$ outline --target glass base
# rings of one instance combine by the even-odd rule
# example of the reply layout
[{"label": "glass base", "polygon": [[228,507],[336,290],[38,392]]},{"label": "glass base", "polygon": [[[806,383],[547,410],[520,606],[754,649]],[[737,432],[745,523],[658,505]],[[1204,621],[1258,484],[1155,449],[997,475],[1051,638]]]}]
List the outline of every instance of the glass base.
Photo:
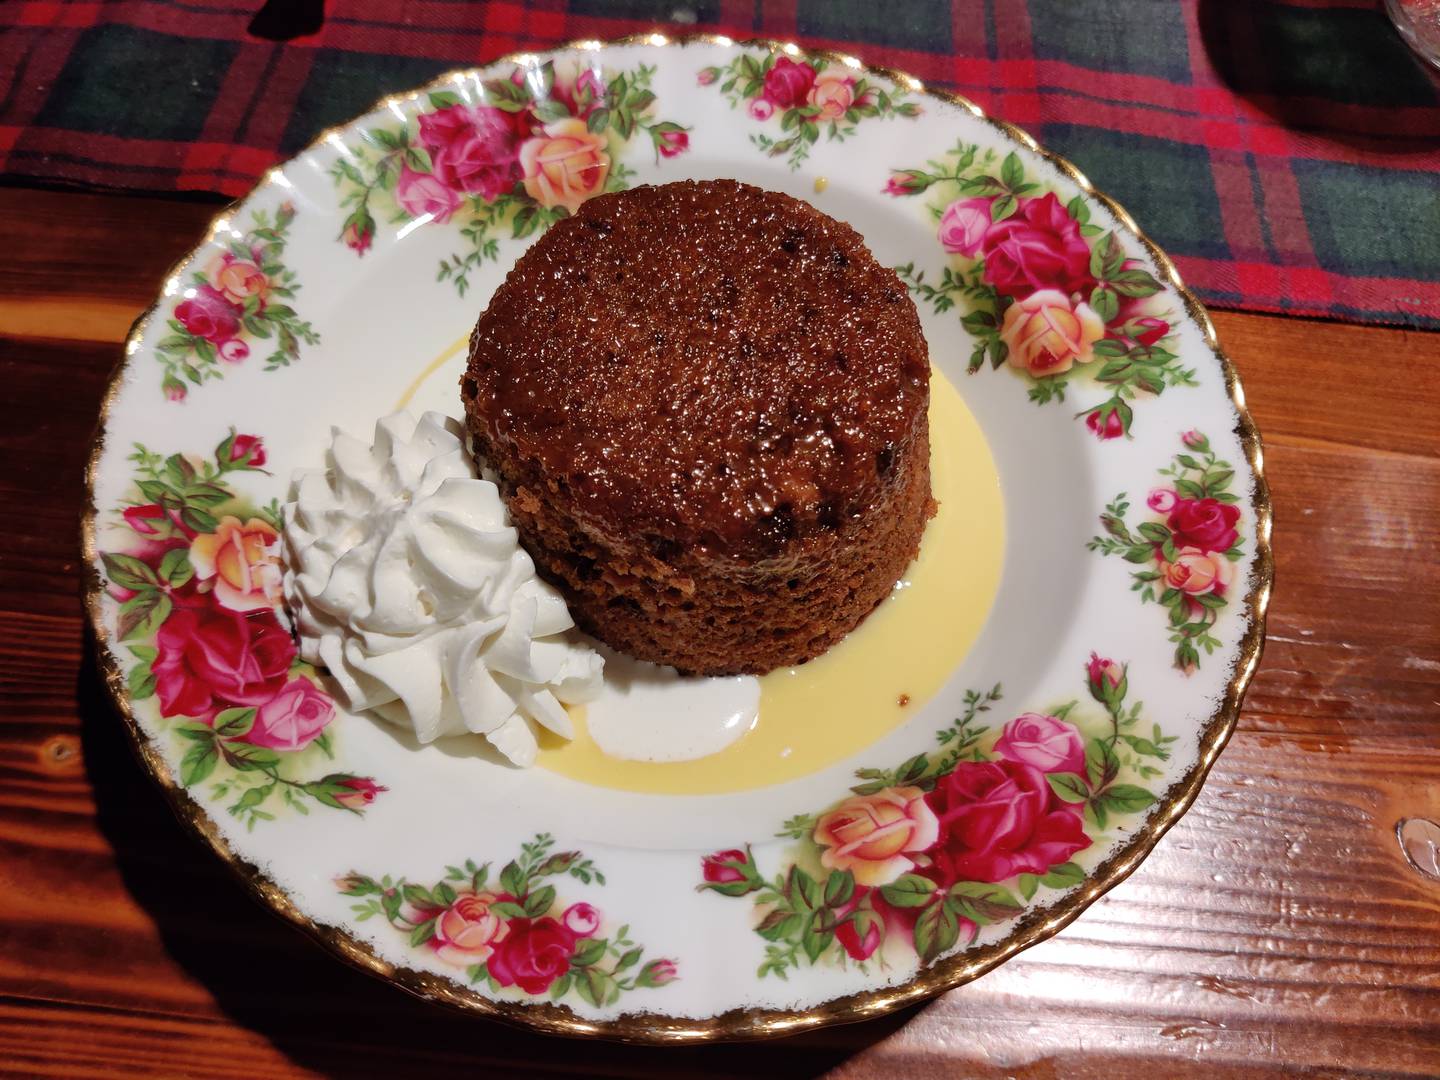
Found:
[{"label": "glass base", "polygon": [[1415,53],[1433,67],[1436,71],[1440,71],[1440,0],[1385,0],[1385,7],[1392,22],[1402,37]]}]

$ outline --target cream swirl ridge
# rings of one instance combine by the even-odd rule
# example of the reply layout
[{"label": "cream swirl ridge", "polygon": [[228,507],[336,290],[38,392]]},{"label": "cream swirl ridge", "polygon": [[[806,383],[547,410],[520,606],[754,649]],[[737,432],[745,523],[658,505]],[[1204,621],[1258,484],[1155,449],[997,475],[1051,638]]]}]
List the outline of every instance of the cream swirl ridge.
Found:
[{"label": "cream swirl ridge", "polygon": [[460,423],[432,411],[417,421],[403,411],[379,420],[370,444],[334,429],[324,469],[297,471],[283,517],[288,563],[283,585],[296,620],[302,657],[329,670],[353,710],[372,710],[391,723],[412,728],[421,743],[466,731],[481,734],[518,766],[532,765],[538,747],[531,720],[569,739],[574,733],[563,704],[590,701],[601,689],[603,659],[567,633],[574,625],[561,595],[539,578],[510,521],[495,484],[476,476]]}]

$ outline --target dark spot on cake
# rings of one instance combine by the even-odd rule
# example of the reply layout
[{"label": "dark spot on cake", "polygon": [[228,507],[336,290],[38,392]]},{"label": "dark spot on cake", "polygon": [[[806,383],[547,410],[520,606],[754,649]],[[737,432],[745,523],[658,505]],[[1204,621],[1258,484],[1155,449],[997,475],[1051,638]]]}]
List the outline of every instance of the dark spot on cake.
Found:
[{"label": "dark spot on cake", "polygon": [[894,463],[894,449],[890,446],[886,446],[877,451],[875,457],[877,474],[882,477],[886,476],[890,471]]},{"label": "dark spot on cake", "polygon": [[804,234],[801,230],[794,228],[787,228],[784,233],[780,242],[780,247],[788,253],[795,254],[798,250],[800,242],[803,238]]},{"label": "dark spot on cake", "polygon": [[849,265],[849,258],[844,252],[838,249],[833,249],[830,256],[830,261],[833,266],[842,268]]},{"label": "dark spot on cake", "polygon": [[465,398],[471,400],[476,398],[478,391],[478,387],[474,378],[470,377],[466,377],[462,382],[462,393]]},{"label": "dark spot on cake", "polygon": [[849,371],[849,361],[846,355],[843,351],[836,351],[833,358],[835,365],[842,371]]}]

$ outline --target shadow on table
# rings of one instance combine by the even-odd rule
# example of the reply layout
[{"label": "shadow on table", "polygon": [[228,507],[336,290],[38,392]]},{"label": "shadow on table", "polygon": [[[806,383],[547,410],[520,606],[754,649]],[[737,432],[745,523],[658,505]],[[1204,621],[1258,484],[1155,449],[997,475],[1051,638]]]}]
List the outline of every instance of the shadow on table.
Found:
[{"label": "shadow on table", "polygon": [[1379,5],[1368,9],[1229,0],[1199,0],[1198,19],[1204,50],[1224,85],[1287,128],[1310,137],[1358,147],[1372,153],[1401,154],[1433,149],[1433,138],[1440,129],[1433,116],[1423,120],[1424,132],[1415,129],[1409,118],[1396,118],[1391,110],[1432,109],[1440,102],[1440,84],[1409,50]]},{"label": "shadow on table", "polygon": [[88,641],[77,687],[84,761],[95,794],[98,826],[113,849],[124,886],[154,921],[168,954],[211,994],[220,1008],[238,1024],[263,1036],[299,1066],[326,1075],[415,1075],[437,1066],[498,1065],[506,1076],[525,1071],[558,1074],[766,1075],[809,1076],[821,1074],[903,1027],[918,1010],[913,1008],[882,1019],[762,1044],[674,1048],[629,1047],[595,1040],[577,1041],[542,1036],[428,1005],[345,965],[260,908],[218,860],[176,820],[158,789],[140,767],[99,677],[93,643]]}]

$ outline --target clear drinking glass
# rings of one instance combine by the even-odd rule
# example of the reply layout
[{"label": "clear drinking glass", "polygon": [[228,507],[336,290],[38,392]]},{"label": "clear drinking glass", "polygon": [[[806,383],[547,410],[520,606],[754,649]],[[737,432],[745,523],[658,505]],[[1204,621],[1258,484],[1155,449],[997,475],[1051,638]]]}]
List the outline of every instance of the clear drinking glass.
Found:
[{"label": "clear drinking glass", "polygon": [[1416,53],[1436,69],[1440,71],[1440,0],[1386,0],[1385,5],[1390,18],[1403,38]]}]

